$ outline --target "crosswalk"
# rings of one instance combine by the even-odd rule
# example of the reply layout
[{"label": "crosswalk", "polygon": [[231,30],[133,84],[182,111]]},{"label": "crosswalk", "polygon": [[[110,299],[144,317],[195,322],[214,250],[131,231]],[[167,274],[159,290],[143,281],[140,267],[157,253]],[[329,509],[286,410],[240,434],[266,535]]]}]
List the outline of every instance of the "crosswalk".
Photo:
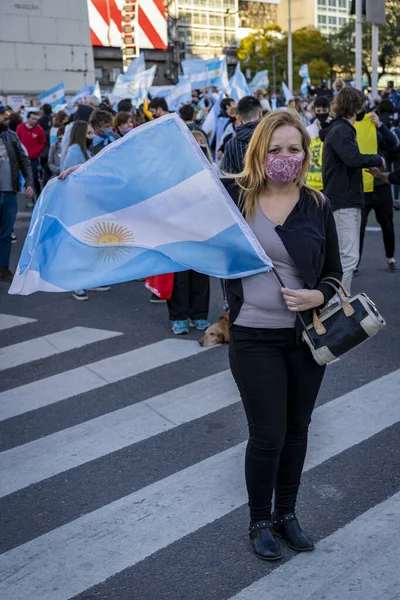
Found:
[{"label": "crosswalk", "polygon": [[[123,336],[123,332],[74,327],[0,348],[0,371],[17,370],[41,360],[40,378],[21,385],[15,384],[0,393],[0,433],[10,427],[18,431],[43,418],[52,419],[44,436],[33,427],[26,432],[26,443],[10,442],[0,454],[0,594],[3,600],[141,599],[249,600],[255,598],[284,600],[297,596],[301,600],[334,599],[391,600],[397,598],[396,566],[400,560],[397,541],[400,530],[400,497],[397,478],[387,478],[387,463],[399,447],[394,441],[400,419],[400,368],[315,408],[305,468],[304,495],[298,502],[305,523],[316,538],[316,552],[300,557],[285,549],[283,562],[268,566],[252,556],[246,543],[247,513],[243,468],[246,428],[237,390],[227,367],[212,375],[199,373],[189,384],[174,379],[163,384],[167,391],[152,393],[166,366],[177,364],[185,369],[202,354],[210,363],[227,350],[223,347],[204,349],[191,339],[166,339],[67,370],[54,375],[45,373],[47,359],[63,361],[65,354],[93,344],[106,345],[110,340]],[[105,392],[120,394],[122,385],[128,398],[122,409],[112,403],[93,418],[83,416],[72,426],[60,426],[59,421],[67,409],[75,410],[74,399]],[[27,327],[35,319],[0,313],[0,331]],[[348,522],[343,522],[343,503],[351,503]],[[145,398],[136,394],[139,384],[148,388]],[[355,492],[363,496],[359,509],[354,500]],[[117,483],[129,473],[129,486]],[[69,493],[59,498],[61,484]],[[371,550],[372,540],[377,540],[377,551]],[[369,466],[371,482],[364,476]],[[329,368],[340,370],[340,362]]]}]

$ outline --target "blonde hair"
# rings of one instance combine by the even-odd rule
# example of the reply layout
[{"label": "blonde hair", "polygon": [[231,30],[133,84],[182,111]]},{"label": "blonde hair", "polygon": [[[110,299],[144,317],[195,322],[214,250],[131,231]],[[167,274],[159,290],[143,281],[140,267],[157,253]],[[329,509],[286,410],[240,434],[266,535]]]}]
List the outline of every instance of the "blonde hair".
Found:
[{"label": "blonde hair", "polygon": [[272,136],[276,129],[283,126],[292,126],[300,132],[302,140],[302,146],[305,156],[301,171],[294,182],[297,187],[306,189],[310,196],[314,199],[318,206],[322,206],[324,199],[323,194],[305,184],[310,162],[310,137],[304,125],[292,110],[277,110],[269,113],[262,119],[254,131],[246,152],[243,172],[237,177],[237,183],[240,189],[239,206],[246,218],[254,218],[256,211],[258,196],[267,183],[267,179],[265,171],[265,164]]}]

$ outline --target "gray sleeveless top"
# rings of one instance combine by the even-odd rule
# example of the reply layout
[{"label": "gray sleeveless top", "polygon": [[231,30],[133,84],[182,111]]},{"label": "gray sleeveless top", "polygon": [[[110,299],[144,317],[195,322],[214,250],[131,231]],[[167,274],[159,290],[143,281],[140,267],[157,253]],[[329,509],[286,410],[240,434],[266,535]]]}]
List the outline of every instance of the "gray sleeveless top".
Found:
[{"label": "gray sleeveless top", "polygon": [[[248,277],[242,278],[243,296],[244,301],[235,323],[237,325],[256,328],[294,328],[296,313],[288,310],[282,295],[280,283],[273,272],[267,272]],[[263,248],[272,261],[276,269],[286,286],[291,289],[299,289],[304,288],[304,283],[299,272],[277,233],[275,229],[277,225],[266,217],[258,205],[254,220],[249,220],[248,224]]]}]

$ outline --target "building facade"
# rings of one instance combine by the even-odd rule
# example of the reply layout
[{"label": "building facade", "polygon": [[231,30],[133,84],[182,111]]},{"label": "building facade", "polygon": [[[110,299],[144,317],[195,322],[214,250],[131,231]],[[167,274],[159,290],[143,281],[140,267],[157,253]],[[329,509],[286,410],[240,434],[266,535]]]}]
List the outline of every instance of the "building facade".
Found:
[{"label": "building facade", "polygon": [[[308,26],[313,26],[319,29],[323,34],[327,35],[337,33],[350,19],[350,10],[351,0],[291,0],[291,10],[292,30],[296,30]],[[280,0],[277,12],[277,24],[286,32],[288,28],[288,0]]]},{"label": "building facade", "polygon": [[93,53],[90,37],[87,8],[86,3],[81,0],[69,0],[69,2],[56,2],[48,0],[29,0],[20,3],[9,0],[0,0],[0,94],[20,94],[35,95],[63,83],[67,94],[74,93],[86,85],[92,85],[95,81]]},{"label": "building facade", "polygon": [[238,0],[175,0],[175,8],[177,16],[177,33],[179,41],[184,44],[187,56],[195,56],[206,59],[223,53],[224,48],[236,45],[239,5]]}]

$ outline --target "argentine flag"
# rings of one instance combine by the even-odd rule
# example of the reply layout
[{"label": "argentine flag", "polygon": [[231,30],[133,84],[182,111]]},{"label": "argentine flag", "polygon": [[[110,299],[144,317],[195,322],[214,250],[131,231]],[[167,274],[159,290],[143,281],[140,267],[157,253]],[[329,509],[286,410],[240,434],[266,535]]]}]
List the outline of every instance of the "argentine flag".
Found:
[{"label": "argentine flag", "polygon": [[190,269],[221,278],[245,277],[270,270],[273,265],[228,195],[188,129],[176,115],[170,114],[141,126],[107,147],[64,180],[52,179],[45,187],[35,207],[30,226],[10,293],[26,295],[38,291],[60,292],[114,284],[153,275]]},{"label": "argentine flag", "polygon": [[248,85],[245,77],[241,71],[240,62],[238,62],[236,66],[234,74],[231,78],[229,82],[230,90],[230,97],[237,101],[237,102],[246,96],[251,95],[251,92]]},{"label": "argentine flag", "polygon": [[177,85],[173,88],[168,96],[166,96],[168,107],[171,111],[177,111],[182,104],[192,103],[192,98],[191,91],[192,91],[190,79],[185,76],[180,76]]},{"label": "argentine flag", "polygon": [[64,84],[62,83],[53,88],[42,93],[38,95],[38,100],[39,98],[41,104],[50,104],[53,109],[58,105],[64,103]]}]

